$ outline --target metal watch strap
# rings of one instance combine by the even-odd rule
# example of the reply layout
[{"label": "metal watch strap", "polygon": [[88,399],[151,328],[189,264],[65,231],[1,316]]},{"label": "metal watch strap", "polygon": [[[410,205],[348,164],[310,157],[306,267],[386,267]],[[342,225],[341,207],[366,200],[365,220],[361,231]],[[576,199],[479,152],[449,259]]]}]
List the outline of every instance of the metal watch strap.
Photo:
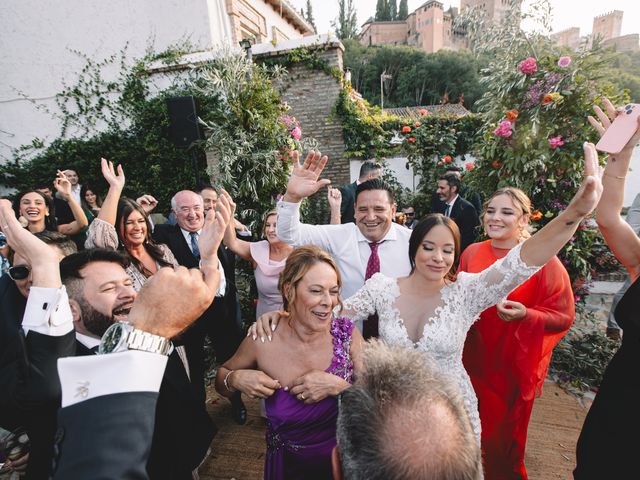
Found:
[{"label": "metal watch strap", "polygon": [[128,334],[126,341],[129,349],[138,350],[165,355],[167,355],[171,346],[171,342],[166,338],[133,328]]}]

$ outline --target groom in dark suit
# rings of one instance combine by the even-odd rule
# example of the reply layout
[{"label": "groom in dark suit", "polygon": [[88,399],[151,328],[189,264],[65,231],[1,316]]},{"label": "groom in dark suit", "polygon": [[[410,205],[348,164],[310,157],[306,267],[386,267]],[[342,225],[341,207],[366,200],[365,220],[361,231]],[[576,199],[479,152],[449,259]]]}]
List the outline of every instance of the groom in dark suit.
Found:
[{"label": "groom in dark suit", "polygon": [[442,203],[435,213],[440,213],[454,220],[459,228],[461,237],[460,242],[460,254],[468,246],[476,240],[476,229],[479,224],[479,219],[478,214],[472,204],[459,195],[461,184],[460,180],[456,175],[448,174],[439,178],[436,192]]},{"label": "groom in dark suit", "polygon": [[[191,382],[203,403],[206,397],[204,386],[205,363],[204,356],[204,338],[208,334],[212,341],[217,361],[222,363],[234,354],[244,337],[238,313],[235,279],[234,255],[221,245],[218,251],[218,258],[225,272],[226,286],[224,297],[214,302],[211,306],[195,323],[192,327],[183,334],[183,341],[186,348],[190,370]],[[204,207],[202,197],[194,192],[186,190],[177,193],[171,200],[171,208],[177,220],[177,225],[157,225],[152,236],[157,242],[166,244],[171,250],[179,264],[188,268],[198,268],[200,257],[197,240],[204,223]],[[239,394],[232,398],[232,413],[235,421],[240,424],[246,423],[246,409]]]}]

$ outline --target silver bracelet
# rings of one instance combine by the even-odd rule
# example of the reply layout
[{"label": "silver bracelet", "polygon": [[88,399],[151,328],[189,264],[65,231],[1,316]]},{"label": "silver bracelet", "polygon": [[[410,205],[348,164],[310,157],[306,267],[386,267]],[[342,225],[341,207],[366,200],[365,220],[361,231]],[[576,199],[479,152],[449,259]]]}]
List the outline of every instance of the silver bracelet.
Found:
[{"label": "silver bracelet", "polygon": [[223,382],[225,387],[230,393],[234,393],[235,390],[232,390],[229,385],[228,383],[229,377],[234,371],[235,370],[229,370],[227,374],[225,376]]}]

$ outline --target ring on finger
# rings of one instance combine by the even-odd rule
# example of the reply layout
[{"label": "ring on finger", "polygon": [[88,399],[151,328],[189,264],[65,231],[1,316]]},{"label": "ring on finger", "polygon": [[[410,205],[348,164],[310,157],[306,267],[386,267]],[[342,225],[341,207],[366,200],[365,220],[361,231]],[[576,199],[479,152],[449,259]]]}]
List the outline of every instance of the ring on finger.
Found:
[{"label": "ring on finger", "polygon": [[304,399],[305,401],[305,397],[303,393],[302,394],[301,392],[300,397],[303,401]]}]

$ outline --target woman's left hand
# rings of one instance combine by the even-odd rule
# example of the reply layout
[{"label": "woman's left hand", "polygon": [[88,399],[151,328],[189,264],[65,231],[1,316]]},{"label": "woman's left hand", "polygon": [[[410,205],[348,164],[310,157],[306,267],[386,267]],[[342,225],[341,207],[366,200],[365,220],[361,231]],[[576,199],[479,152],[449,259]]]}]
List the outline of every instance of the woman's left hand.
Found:
[{"label": "woman's left hand", "polygon": [[330,396],[335,396],[349,385],[346,381],[332,374],[318,370],[313,370],[293,380],[290,390],[290,394],[307,404],[316,403]]},{"label": "woman's left hand", "polygon": [[584,142],[584,161],[583,180],[577,192],[572,199],[567,209],[571,209],[581,217],[585,217],[595,209],[601,197],[603,189],[602,182],[603,169],[599,166],[598,155],[595,147],[592,143]]},{"label": "woman's left hand", "polygon": [[527,313],[527,309],[522,303],[508,300],[497,304],[496,306],[499,318],[506,322],[517,320],[521,320],[525,317]]},{"label": "woman's left hand", "polygon": [[136,199],[136,203],[142,207],[144,211],[148,214],[158,205],[158,202],[152,195],[146,194]]}]

